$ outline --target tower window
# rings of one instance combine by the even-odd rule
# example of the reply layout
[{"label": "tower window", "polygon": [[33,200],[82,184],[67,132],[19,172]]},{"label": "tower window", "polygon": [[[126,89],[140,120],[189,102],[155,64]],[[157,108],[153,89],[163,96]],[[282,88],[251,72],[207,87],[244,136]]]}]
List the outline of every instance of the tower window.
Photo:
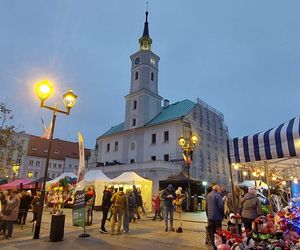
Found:
[{"label": "tower window", "polygon": [[169,131],[164,131],[164,142],[169,142]]},{"label": "tower window", "polygon": [[152,142],[151,140],[152,144],[156,144],[156,134],[152,134]]},{"label": "tower window", "polygon": [[118,141],[116,141],[115,144],[115,149],[113,150],[118,151]]},{"label": "tower window", "polygon": [[154,81],[154,74],[155,73],[151,72],[151,80]]},{"label": "tower window", "polygon": [[132,159],[130,161],[131,165],[133,163],[135,163],[135,161],[136,160]]},{"label": "tower window", "polygon": [[133,105],[133,110],[136,110],[137,108],[137,102],[138,101],[134,100]]},{"label": "tower window", "polygon": [[106,148],[106,152],[109,152],[110,150],[110,143],[108,143]]},{"label": "tower window", "polygon": [[133,127],[136,126],[136,119],[134,119],[136,118],[132,119],[132,125]]},{"label": "tower window", "polygon": [[151,156],[151,160],[154,161],[156,161],[156,156]]},{"label": "tower window", "polygon": [[139,76],[138,72],[135,72],[135,80],[137,80]]}]

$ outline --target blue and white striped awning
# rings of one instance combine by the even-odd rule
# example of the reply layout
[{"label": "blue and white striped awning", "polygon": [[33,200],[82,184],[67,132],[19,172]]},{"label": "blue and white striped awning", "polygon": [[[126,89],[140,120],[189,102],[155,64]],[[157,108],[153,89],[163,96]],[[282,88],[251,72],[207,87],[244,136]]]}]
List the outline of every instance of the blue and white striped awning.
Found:
[{"label": "blue and white striped awning", "polygon": [[227,144],[228,148],[228,157],[230,163],[242,163],[275,159],[282,158],[288,158],[298,156],[300,156],[300,117],[296,117],[285,123],[284,123],[277,127],[268,130],[268,131],[255,134],[250,136],[246,136],[238,138],[229,139]]}]

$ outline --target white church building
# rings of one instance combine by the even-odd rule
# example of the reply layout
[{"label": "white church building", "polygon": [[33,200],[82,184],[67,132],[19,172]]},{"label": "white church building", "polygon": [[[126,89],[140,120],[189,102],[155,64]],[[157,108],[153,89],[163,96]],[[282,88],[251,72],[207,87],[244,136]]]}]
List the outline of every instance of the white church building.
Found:
[{"label": "white church building", "polygon": [[101,169],[106,175],[112,178],[117,176],[126,171],[134,171],[138,174],[153,181],[153,193],[157,192],[159,180],[165,179],[169,176],[180,173],[185,167],[181,148],[178,144],[178,138],[182,136],[188,138],[193,134],[198,135],[199,141],[194,148],[193,161],[190,169],[191,177],[203,181],[228,184],[229,180],[226,144],[228,136],[228,131],[224,121],[224,115],[199,99],[195,102],[187,99],[170,104],[169,101],[159,95],[158,88],[159,56],[151,51],[152,40],[149,35],[148,20],[148,12],[146,12],[146,19],[142,36],[139,40],[140,50],[130,56],[131,64],[131,75],[130,92],[125,97],[125,119],[122,123],[115,125],[96,139],[96,146],[89,163],[89,167]]}]

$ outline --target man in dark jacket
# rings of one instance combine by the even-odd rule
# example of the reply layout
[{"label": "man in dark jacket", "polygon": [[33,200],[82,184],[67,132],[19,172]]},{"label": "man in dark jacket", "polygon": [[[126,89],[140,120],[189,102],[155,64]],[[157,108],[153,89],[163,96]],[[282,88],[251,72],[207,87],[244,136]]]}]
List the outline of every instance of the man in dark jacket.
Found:
[{"label": "man in dark jacket", "polygon": [[206,200],[206,210],[208,221],[208,225],[210,233],[210,240],[213,246],[214,246],[214,234],[216,233],[216,229],[218,228],[222,228],[222,221],[224,217],[224,207],[222,198],[220,194],[219,193],[220,189],[218,185],[214,185],[216,186],[213,186],[212,191],[207,195]]},{"label": "man in dark jacket", "polygon": [[165,211],[165,224],[166,226],[165,231],[168,231],[168,214],[170,214],[170,231],[175,231],[173,227],[173,221],[174,207],[173,200],[174,200],[176,196],[175,194],[175,190],[171,184],[169,184],[167,188],[163,191],[162,196],[163,201],[164,199]]},{"label": "man in dark jacket", "polygon": [[102,208],[103,216],[102,218],[100,232],[104,234],[108,233],[108,232],[105,228],[105,223],[107,218],[108,212],[110,208],[111,204],[111,199],[112,197],[113,187],[111,186],[104,191],[102,201]]},{"label": "man in dark jacket", "polygon": [[18,224],[22,224],[24,225],[26,221],[28,211],[30,207],[31,202],[33,198],[32,197],[27,191],[22,191],[21,196],[22,194],[21,198],[20,203],[18,216],[17,221]]}]

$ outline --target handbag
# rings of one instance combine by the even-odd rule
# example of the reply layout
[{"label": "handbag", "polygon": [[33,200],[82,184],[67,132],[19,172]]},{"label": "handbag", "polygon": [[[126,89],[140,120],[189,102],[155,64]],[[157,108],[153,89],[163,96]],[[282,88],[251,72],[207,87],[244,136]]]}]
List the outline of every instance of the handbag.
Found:
[{"label": "handbag", "polygon": [[12,212],[11,210],[6,210],[2,213],[6,216],[10,216]]}]

